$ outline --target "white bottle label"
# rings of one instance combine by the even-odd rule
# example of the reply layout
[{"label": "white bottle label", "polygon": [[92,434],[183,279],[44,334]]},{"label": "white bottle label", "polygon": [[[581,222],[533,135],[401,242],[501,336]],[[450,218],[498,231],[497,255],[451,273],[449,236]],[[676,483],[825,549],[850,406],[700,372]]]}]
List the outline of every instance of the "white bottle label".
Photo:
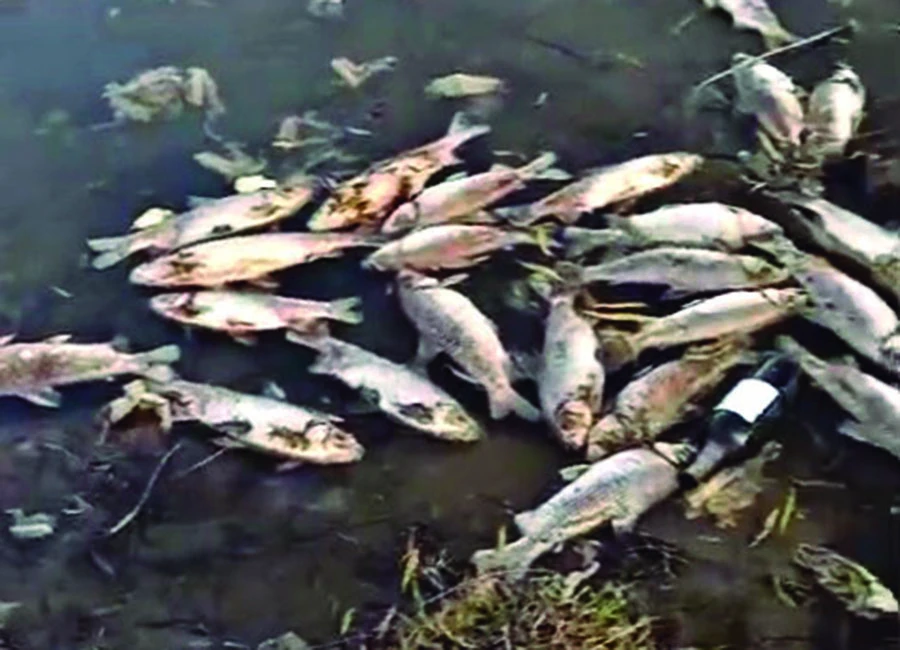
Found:
[{"label": "white bottle label", "polygon": [[779,396],[779,391],[770,384],[760,379],[750,378],[740,381],[722,400],[715,410],[723,410],[733,412],[750,424],[756,421],[759,417]]}]

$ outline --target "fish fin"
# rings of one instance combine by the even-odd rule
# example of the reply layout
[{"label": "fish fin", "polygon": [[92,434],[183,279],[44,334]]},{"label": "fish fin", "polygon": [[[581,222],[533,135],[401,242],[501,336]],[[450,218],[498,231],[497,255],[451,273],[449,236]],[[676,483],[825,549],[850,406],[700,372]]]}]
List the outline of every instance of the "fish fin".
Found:
[{"label": "fish fin", "polygon": [[524,180],[535,178],[539,178],[541,173],[552,167],[557,161],[557,155],[553,152],[544,152],[531,162],[517,169],[519,177]]},{"label": "fish fin", "polygon": [[532,178],[536,180],[561,181],[569,181],[573,179],[574,175],[567,171],[558,167],[551,167],[537,174]]},{"label": "fish fin", "polygon": [[255,347],[258,343],[258,339],[255,335],[247,333],[229,333],[229,336],[236,342],[242,345],[249,347]]},{"label": "fish fin", "polygon": [[264,292],[270,292],[278,289],[279,285],[278,281],[268,276],[263,276],[256,278],[245,281],[253,288]]},{"label": "fish fin", "polygon": [[59,334],[47,338],[41,343],[48,344],[62,344],[67,342],[72,339],[72,334]]},{"label": "fish fin", "polygon": [[362,311],[362,300],[358,297],[350,297],[331,301],[330,306],[330,317],[334,320],[350,324],[361,324],[364,319]]},{"label": "fish fin", "polygon": [[287,330],[285,337],[288,342],[318,350],[323,350],[327,348],[327,343],[329,339],[329,331],[327,325],[320,323],[318,327],[292,328]]},{"label": "fish fin", "polygon": [[420,371],[424,372],[429,362],[439,354],[441,350],[433,345],[425,336],[420,335],[415,357],[411,365]]},{"label": "fish fin", "polygon": [[563,468],[558,472],[561,479],[566,483],[573,482],[589,470],[592,465],[591,463],[584,463],[573,465]]},{"label": "fish fin", "polygon": [[508,579],[515,581],[523,579],[526,575],[531,564],[544,552],[548,550],[545,545],[535,542],[525,536],[513,543],[497,549],[481,550],[473,554],[471,561],[479,575],[499,573]]},{"label": "fish fin", "polygon": [[281,401],[286,401],[287,395],[282,387],[274,381],[271,380],[266,382],[263,388],[262,395],[269,398]]},{"label": "fish fin", "polygon": [[528,401],[522,397],[510,386],[508,391],[504,391],[498,396],[489,394],[489,406],[491,418],[496,420],[501,419],[512,413],[527,421],[536,422],[540,421],[542,416],[540,411]]},{"label": "fish fin", "polygon": [[133,253],[141,249],[134,246],[134,238],[128,234],[124,236],[92,239],[87,240],[87,245],[93,252],[100,253],[90,262],[93,268],[99,270],[108,268],[127,258]]},{"label": "fish fin", "polygon": [[454,136],[479,126],[473,119],[471,115],[465,111],[457,111],[452,117],[445,136]]},{"label": "fish fin", "polygon": [[62,396],[58,391],[51,387],[45,387],[26,392],[22,392],[16,393],[17,396],[36,405],[51,408],[57,408],[61,405]]},{"label": "fish fin", "polygon": [[143,376],[158,381],[170,381],[174,374],[169,365],[175,363],[180,359],[181,353],[180,348],[176,345],[165,345],[152,350],[134,355],[135,360],[143,366],[142,370],[137,373]]},{"label": "fish fin", "polygon": [[240,441],[226,436],[214,438],[211,441],[218,446],[227,449],[246,449],[249,447]]},{"label": "fish fin", "polygon": [[609,371],[614,371],[637,359],[641,350],[635,343],[634,335],[618,331],[605,331],[599,333],[598,338],[602,350],[603,366]]},{"label": "fish fin", "polygon": [[439,155],[445,155],[452,161],[458,160],[455,151],[462,145],[471,140],[484,135],[491,131],[491,126],[484,124],[479,124],[465,123],[463,118],[458,118],[462,113],[456,113],[453,118],[445,136],[435,143]]},{"label": "fish fin", "polygon": [[7,335],[0,336],[0,347],[8,344],[15,339],[16,333],[6,334]]},{"label": "fish fin", "polygon": [[335,346],[322,346],[317,349],[321,352],[316,359],[308,368],[308,372],[315,374],[333,375],[336,371],[337,365],[341,357],[340,349]]},{"label": "fish fin", "polygon": [[175,212],[169,209],[156,207],[152,207],[145,211],[137,217],[130,227],[132,231],[136,231],[145,230],[159,225],[170,220],[177,215]]},{"label": "fish fin", "polygon": [[282,473],[295,470],[305,465],[305,463],[301,461],[295,460],[287,461],[280,463],[275,466],[275,471],[278,473]]},{"label": "fish fin", "polygon": [[459,273],[447,277],[437,281],[436,286],[443,288],[450,288],[466,281],[469,277],[469,273]]},{"label": "fish fin", "polygon": [[210,427],[227,436],[235,438],[241,438],[249,433],[253,427],[252,423],[246,420],[232,420],[213,423],[209,423]]},{"label": "fish fin", "polygon": [[478,381],[469,374],[463,371],[456,367],[452,365],[448,367],[451,372],[460,379],[466,382],[476,386],[481,386],[480,382]]}]

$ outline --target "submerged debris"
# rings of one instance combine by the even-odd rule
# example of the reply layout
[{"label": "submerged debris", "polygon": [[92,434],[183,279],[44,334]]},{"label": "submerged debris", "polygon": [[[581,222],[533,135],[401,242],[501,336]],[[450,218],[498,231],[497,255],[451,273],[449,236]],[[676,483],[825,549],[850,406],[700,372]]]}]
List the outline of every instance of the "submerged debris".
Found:
[{"label": "submerged debris", "polygon": [[336,58],[331,61],[331,67],[347,87],[354,89],[358,88],[371,78],[379,74],[393,71],[399,62],[396,56],[386,56],[357,64],[345,57]]},{"label": "submerged debris", "polygon": [[149,122],[176,118],[187,108],[196,108],[205,112],[207,118],[213,118],[225,112],[225,106],[221,99],[216,82],[207,70],[195,67],[183,69],[172,66],[166,66],[143,71],[123,84],[112,82],[106,85],[102,96],[108,101],[117,121]]},{"label": "submerged debris", "polygon": [[807,544],[801,544],[795,552],[794,560],[798,565],[811,572],[814,580],[824,589],[836,598],[851,612],[865,618],[874,619],[886,616],[896,616],[898,612],[898,603],[893,593],[882,584],[880,580],[860,564],[824,547]]},{"label": "submerged debris", "polygon": [[12,509],[6,511],[12,517],[12,522],[9,527],[10,534],[15,538],[21,540],[36,540],[45,538],[51,536],[55,533],[56,525],[56,517],[45,513],[35,513],[27,516],[22,509]]},{"label": "submerged debris", "polygon": [[426,85],[425,90],[426,96],[433,99],[438,98],[459,98],[493,94],[500,92],[505,88],[505,83],[500,79],[495,77],[462,73],[455,73],[446,76],[434,79]]}]

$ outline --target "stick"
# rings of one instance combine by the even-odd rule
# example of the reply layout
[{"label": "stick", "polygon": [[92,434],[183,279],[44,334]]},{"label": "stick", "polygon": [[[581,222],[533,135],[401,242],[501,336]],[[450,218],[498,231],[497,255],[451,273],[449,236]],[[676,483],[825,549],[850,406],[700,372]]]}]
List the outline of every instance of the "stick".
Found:
[{"label": "stick", "polygon": [[163,469],[168,462],[182,446],[182,441],[179,441],[162,457],[148,481],[137,503],[118,523],[108,530],[107,537],[114,536],[126,527],[136,518],[148,499]]},{"label": "stick", "polygon": [[211,463],[224,454],[232,450],[230,447],[223,447],[205,458],[199,461],[185,470],[173,476],[175,480],[181,480],[194,472],[199,470]]},{"label": "stick", "polygon": [[739,70],[770,58],[779,54],[813,44],[820,41],[828,39],[846,30],[853,28],[853,23],[849,23],[838,27],[832,28],[803,39],[788,44],[742,62],[716,74],[697,85],[693,88],[692,92],[696,93],[704,88],[732,75]]}]

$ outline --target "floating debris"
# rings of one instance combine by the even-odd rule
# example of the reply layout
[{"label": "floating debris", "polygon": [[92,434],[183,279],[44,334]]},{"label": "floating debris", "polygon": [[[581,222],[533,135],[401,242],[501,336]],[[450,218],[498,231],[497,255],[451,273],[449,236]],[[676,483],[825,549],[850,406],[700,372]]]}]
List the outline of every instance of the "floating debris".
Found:
[{"label": "floating debris", "polygon": [[115,120],[119,122],[130,121],[146,123],[177,118],[188,107],[203,110],[209,120],[225,112],[225,106],[221,99],[216,82],[206,69],[195,67],[183,69],[172,66],[165,66],[144,71],[122,84],[113,81],[106,85],[103,94],[113,111]]},{"label": "floating debris", "polygon": [[12,522],[9,527],[9,531],[12,536],[19,540],[35,540],[42,539],[54,535],[56,528],[56,517],[45,513],[35,513],[27,516],[22,509],[11,509],[6,511],[12,518]]},{"label": "floating debris", "polygon": [[207,151],[199,152],[193,156],[194,160],[203,167],[221,175],[230,181],[246,176],[253,176],[264,170],[268,164],[263,158],[254,158],[243,151],[241,147],[232,143],[227,145],[227,156],[215,152]]},{"label": "floating debris", "polygon": [[392,72],[396,67],[399,61],[395,56],[385,56],[358,64],[345,57],[336,58],[331,61],[331,67],[345,85],[352,89],[356,89],[360,87],[371,78],[382,73]]},{"label": "floating debris", "polygon": [[873,619],[898,615],[898,603],[892,592],[884,586],[878,578],[860,564],[824,547],[807,544],[801,544],[794,553],[794,560],[798,565],[811,572],[814,579],[820,586],[836,598],[851,612],[867,619]]},{"label": "floating debris", "polygon": [[425,86],[425,93],[427,97],[432,99],[441,98],[449,98],[454,99],[499,93],[505,89],[505,82],[499,78],[488,76],[463,73],[455,73],[434,79]]}]

